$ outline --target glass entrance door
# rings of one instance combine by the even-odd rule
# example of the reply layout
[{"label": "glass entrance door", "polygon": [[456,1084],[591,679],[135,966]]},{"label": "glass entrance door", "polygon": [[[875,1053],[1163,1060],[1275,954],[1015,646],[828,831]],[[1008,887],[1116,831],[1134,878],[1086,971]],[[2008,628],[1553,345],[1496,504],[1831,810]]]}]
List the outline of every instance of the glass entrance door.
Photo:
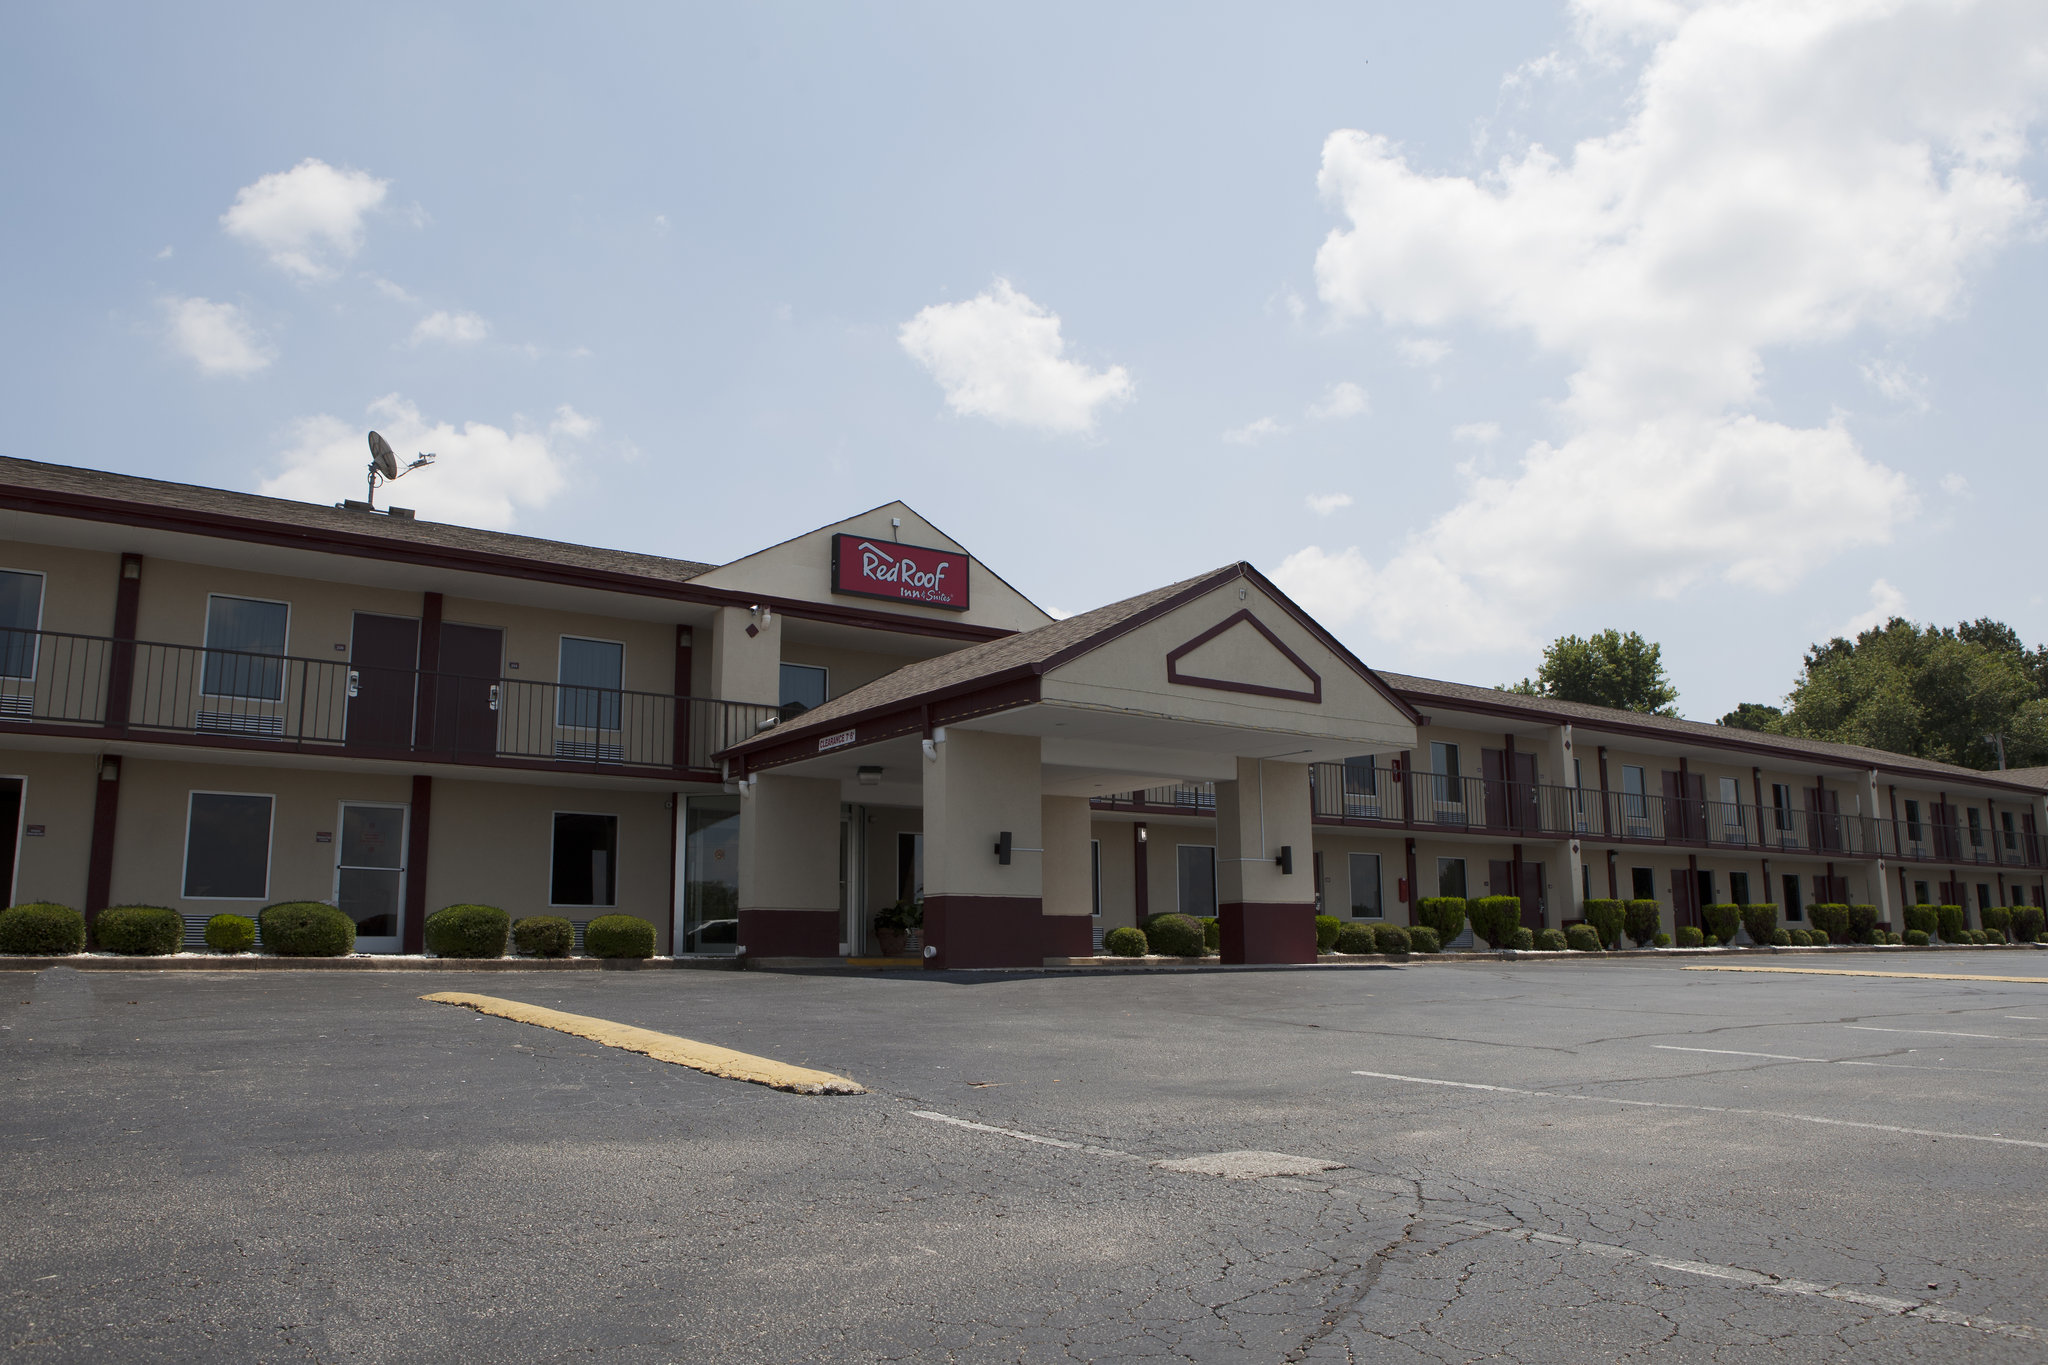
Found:
[{"label": "glass entrance door", "polygon": [[401,944],[407,806],[347,803],[341,806],[335,889],[336,905],[357,924],[357,952],[399,952]]}]

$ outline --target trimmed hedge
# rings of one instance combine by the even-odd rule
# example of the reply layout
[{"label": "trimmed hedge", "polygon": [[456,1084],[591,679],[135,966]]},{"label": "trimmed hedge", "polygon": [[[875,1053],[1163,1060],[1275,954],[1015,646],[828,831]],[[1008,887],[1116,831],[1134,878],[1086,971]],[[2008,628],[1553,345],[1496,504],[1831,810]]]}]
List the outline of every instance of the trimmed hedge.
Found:
[{"label": "trimmed hedge", "polygon": [[1960,936],[1967,922],[1965,909],[1962,905],[1945,904],[1937,907],[1939,937],[1946,942],[1961,942]]},{"label": "trimmed hedge", "polygon": [[1845,904],[1825,903],[1809,906],[1808,919],[1813,931],[1823,934],[1828,942],[1837,944],[1849,942],[1850,907]]},{"label": "trimmed hedge", "polygon": [[1980,920],[1985,930],[1996,936],[1994,941],[2008,941],[2012,915],[2011,908],[2002,906],[1987,906],[1980,910]]},{"label": "trimmed hedge", "polygon": [[1369,954],[1379,952],[1376,931],[1373,926],[1364,924],[1349,924],[1342,927],[1336,937],[1333,945],[1336,952],[1344,954]]},{"label": "trimmed hedge", "polygon": [[1659,934],[1661,927],[1661,910],[1659,902],[1653,899],[1637,899],[1628,901],[1624,907],[1624,927],[1627,934],[1637,947],[1651,946]]},{"label": "trimmed hedge", "polygon": [[70,954],[83,951],[86,939],[86,926],[82,915],[70,907],[52,903],[31,902],[10,907],[0,913],[0,953],[37,955]]},{"label": "trimmed hedge", "polygon": [[2030,906],[2020,906],[2012,908],[2011,933],[2017,942],[2031,942],[2037,940],[2043,932],[2044,922],[2044,912],[2042,907]]},{"label": "trimmed hedge", "polygon": [[1694,926],[1679,926],[1676,932],[1676,938],[1677,946],[1684,948],[1696,948],[1704,945],[1704,937],[1701,929]]},{"label": "trimmed hedge", "polygon": [[1849,905],[1847,920],[1848,941],[1854,943],[1883,942],[1873,936],[1878,928],[1878,911],[1875,905]]},{"label": "trimmed hedge", "polygon": [[1104,940],[1105,951],[1120,957],[1142,957],[1148,954],[1148,942],[1144,932],[1134,927],[1126,926],[1109,931]]},{"label": "trimmed hedge", "polygon": [[204,928],[204,940],[208,947],[221,952],[233,954],[248,951],[255,946],[257,935],[257,924],[251,917],[222,912],[209,918]]},{"label": "trimmed hedge", "polygon": [[1468,901],[1467,912],[1476,937],[1484,940],[1491,947],[1498,949],[1509,947],[1509,938],[1521,923],[1521,902],[1519,897],[1507,895],[1494,895]]},{"label": "trimmed hedge", "polygon": [[100,912],[92,925],[93,939],[100,949],[122,955],[168,955],[177,952],[184,935],[183,919],[177,912],[165,907],[132,905],[110,907]]},{"label": "trimmed hedge", "polygon": [[447,906],[427,917],[424,924],[424,941],[426,949],[440,957],[462,959],[498,958],[503,956],[510,928],[510,916],[498,907],[478,904],[456,904]]},{"label": "trimmed hedge", "polygon": [[1906,945],[1920,947],[1928,945],[1929,937],[1927,932],[1917,927],[1906,931],[1903,937]]},{"label": "trimmed hedge", "polygon": [[595,918],[586,925],[584,938],[586,954],[607,959],[645,959],[654,956],[656,934],[654,926],[646,920],[623,914],[614,914]]},{"label": "trimmed hedge", "polygon": [[1318,953],[1327,953],[1331,950],[1345,925],[1344,919],[1331,915],[1319,914],[1314,917],[1317,948]]},{"label": "trimmed hedge", "polygon": [[1510,937],[1509,947],[1518,950],[1533,950],[1535,943],[1535,932],[1527,926],[1517,928]]},{"label": "trimmed hedge", "polygon": [[1621,947],[1621,937],[1626,921],[1626,903],[1620,900],[1606,899],[1590,899],[1585,902],[1584,916],[1587,923],[1593,927],[1600,939],[1603,946],[1612,949]]},{"label": "trimmed hedge", "polygon": [[1198,921],[1202,928],[1204,947],[1209,955],[1220,954],[1220,920],[1217,916],[1201,917]]},{"label": "trimmed hedge", "polygon": [[1565,934],[1557,929],[1547,928],[1532,934],[1534,950],[1553,952],[1567,951],[1568,944]]},{"label": "trimmed hedge", "polygon": [[1421,899],[1416,905],[1417,926],[1432,929],[1439,939],[1439,946],[1458,937],[1464,928],[1467,917],[1467,901],[1460,897],[1432,897]]},{"label": "trimmed hedge", "polygon": [[1379,953],[1394,955],[1407,955],[1412,949],[1411,931],[1400,926],[1382,925],[1373,929]]},{"label": "trimmed hedge", "polygon": [[573,925],[565,918],[553,916],[529,916],[516,921],[511,928],[512,940],[518,951],[524,955],[542,958],[566,958],[572,953],[574,941]]},{"label": "trimmed hedge", "polygon": [[282,902],[264,908],[259,914],[263,943],[275,955],[299,957],[344,956],[352,952],[356,936],[356,922],[337,908],[322,902]]},{"label": "trimmed hedge", "polygon": [[[1145,931],[1152,953],[1166,956],[1199,957],[1204,955],[1205,946],[1202,928],[1192,917],[1176,913],[1168,913],[1151,918]],[[1321,942],[1320,925],[1318,925],[1319,948]]]},{"label": "trimmed hedge", "polygon": [[1908,931],[1917,930],[1932,937],[1937,931],[1939,926],[1938,908],[1930,904],[1918,904],[1904,907],[1902,914],[1903,921]]},{"label": "trimmed hedge", "polygon": [[1673,945],[1670,934],[1660,931],[1653,935],[1651,946],[1658,948],[1667,948]]},{"label": "trimmed hedge", "polygon": [[1436,928],[1429,925],[1414,925],[1406,931],[1410,946],[1410,951],[1427,955],[1439,953],[1442,948],[1441,938]]},{"label": "trimmed hedge", "polygon": [[1794,940],[1791,934],[1787,929],[1781,927],[1772,931],[1770,942],[1773,946],[1791,946]]},{"label": "trimmed hedge", "polygon": [[1567,945],[1571,950],[1583,952],[1598,952],[1603,949],[1598,933],[1588,924],[1574,924],[1564,931]]},{"label": "trimmed hedge", "polygon": [[1742,924],[1752,940],[1759,946],[1775,942],[1775,936],[1778,931],[1778,906],[1774,904],[1746,904],[1741,907],[1740,917]]}]

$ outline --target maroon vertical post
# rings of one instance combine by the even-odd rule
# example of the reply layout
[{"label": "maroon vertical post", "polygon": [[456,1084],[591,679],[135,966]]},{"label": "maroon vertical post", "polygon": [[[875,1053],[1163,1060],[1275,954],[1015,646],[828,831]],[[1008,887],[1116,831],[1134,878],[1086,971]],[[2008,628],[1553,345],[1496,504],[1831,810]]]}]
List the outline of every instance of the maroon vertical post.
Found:
[{"label": "maroon vertical post", "polygon": [[692,729],[689,702],[693,662],[693,633],[691,627],[679,624],[676,628],[676,641],[673,682],[672,767],[682,769],[692,766]]},{"label": "maroon vertical post", "polygon": [[1416,919],[1416,907],[1419,896],[1418,877],[1417,840],[1412,837],[1405,839],[1405,862],[1407,893],[1406,901],[1409,911],[1409,924],[1413,925],[1420,922]]},{"label": "maroon vertical post", "polygon": [[1143,821],[1133,824],[1134,878],[1134,903],[1136,920],[1142,922],[1149,914],[1149,867],[1147,857],[1147,827]]},{"label": "maroon vertical post", "polygon": [[437,592],[423,593],[419,654],[419,674],[415,697],[415,751],[431,752],[435,746],[443,608],[443,595]]},{"label": "maroon vertical post", "polygon": [[[670,957],[678,954],[676,933],[677,923],[677,895],[678,891],[677,866],[684,808],[682,793],[673,791],[667,797],[671,828],[670,851],[668,863],[669,907],[669,937]],[[850,885],[845,893],[850,900],[856,894]],[[844,837],[849,839],[856,836],[850,827]]]},{"label": "maroon vertical post", "polygon": [[424,920],[428,912],[426,904],[429,864],[432,776],[415,774],[412,779],[411,803],[408,827],[404,922],[402,949],[409,954],[424,951]]},{"label": "maroon vertical post", "polygon": [[139,554],[123,553],[117,581],[113,627],[114,641],[110,653],[106,709],[103,720],[107,727],[125,732],[130,722],[137,655],[135,643],[139,616],[139,598],[143,560]]},{"label": "maroon vertical post", "polygon": [[1606,856],[1609,899],[1619,899],[1618,883],[1617,855],[1615,850],[1609,849]]},{"label": "maroon vertical post", "polygon": [[117,755],[102,755],[99,760],[89,855],[88,877],[84,915],[89,925],[109,903],[115,846],[122,758]]},{"label": "maroon vertical post", "polygon": [[1597,747],[1598,770],[1601,798],[1601,831],[1603,836],[1612,837],[1607,752],[1605,745]]}]

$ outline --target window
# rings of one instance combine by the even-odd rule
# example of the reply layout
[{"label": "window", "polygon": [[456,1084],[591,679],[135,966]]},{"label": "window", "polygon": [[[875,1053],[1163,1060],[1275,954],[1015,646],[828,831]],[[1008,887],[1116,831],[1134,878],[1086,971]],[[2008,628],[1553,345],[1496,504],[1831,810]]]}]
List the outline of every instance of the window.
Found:
[{"label": "window", "polygon": [[1466,897],[1466,861],[1458,858],[1438,858],[1437,866],[1438,895],[1448,897]]},{"label": "window", "polygon": [[1974,848],[1983,846],[1983,838],[1984,834],[1981,811],[1977,808],[1969,808],[1967,812],[1967,820],[1970,845]]},{"label": "window", "polygon": [[1625,819],[1635,822],[1647,822],[1648,810],[1644,768],[1636,765],[1624,765],[1622,770],[1623,780],[1623,811]]},{"label": "window", "polygon": [[2004,845],[2007,850],[2017,850],[2017,834],[2014,816],[2011,812],[1999,812]]},{"label": "window", "polygon": [[1780,831],[1789,831],[1793,829],[1794,809],[1790,785],[1775,782],[1772,786],[1772,795],[1775,828]]},{"label": "window", "polygon": [[1803,920],[1803,905],[1799,880],[1797,874],[1786,874],[1782,876],[1784,917],[1789,922]]},{"label": "window", "polygon": [[561,638],[558,675],[557,724],[563,728],[615,731],[620,729],[623,645],[613,642],[565,636]]},{"label": "window", "polygon": [[607,814],[556,812],[554,818],[550,905],[564,907],[611,907],[616,905],[616,870],[618,843],[618,817]]},{"label": "window", "polygon": [[1350,886],[1351,913],[1354,918],[1382,918],[1384,913],[1381,895],[1381,855],[1368,853],[1351,853],[1348,859]]},{"label": "window", "polygon": [[1460,779],[1459,748],[1456,743],[1432,742],[1431,747],[1432,770],[1435,775],[1436,798],[1439,802],[1450,805],[1463,805],[1463,791]]},{"label": "window", "polygon": [[39,573],[0,570],[0,678],[33,679],[36,670],[37,646],[43,595],[44,576]]},{"label": "window", "polygon": [[1376,796],[1376,772],[1373,755],[1347,757],[1343,762],[1343,779],[1346,794],[1356,796]]},{"label": "window", "polygon": [[1654,869],[1637,867],[1631,869],[1632,898],[1639,900],[1656,900]]},{"label": "window", "polygon": [[1980,883],[1976,886],[1978,907],[1980,911],[1985,908],[1996,904],[1989,884]]},{"label": "window", "polygon": [[1591,864],[1582,864],[1582,900],[1592,900]]},{"label": "window", "polygon": [[1913,885],[1914,891],[1914,904],[1923,905],[1931,903],[1929,892],[1929,884],[1925,881],[1915,881]]},{"label": "window", "polygon": [[923,834],[918,832],[900,832],[897,838],[897,900],[922,901],[924,895],[923,866]]},{"label": "window", "polygon": [[273,799],[270,795],[192,792],[189,799],[183,893],[185,899],[265,900],[268,895]]},{"label": "window", "polygon": [[1098,917],[1102,914],[1103,899],[1102,890],[1101,845],[1100,840],[1091,839],[1091,914]]},{"label": "window", "polygon": [[[1920,801],[1910,799],[1905,802],[1907,833],[1909,841],[1919,842],[1923,839]],[[1919,903],[1927,903],[1923,894]]]},{"label": "window", "polygon": [[1194,917],[1206,917],[1217,915],[1215,850],[1213,846],[1179,845],[1177,849],[1178,873],[1178,908],[1180,913]]},{"label": "window", "polygon": [[823,704],[828,698],[829,671],[822,667],[785,663],[780,665],[779,702],[787,719]]},{"label": "window", "polygon": [[1737,780],[1731,777],[1721,777],[1719,781],[1720,802],[1722,807],[1724,829],[1739,830],[1743,824]]},{"label": "window", "polygon": [[1751,904],[1748,874],[1743,872],[1732,872],[1729,878],[1731,900],[1738,904]]},{"label": "window", "polygon": [[283,696],[289,607],[287,603],[214,595],[209,595],[201,689],[205,695],[279,702]]}]

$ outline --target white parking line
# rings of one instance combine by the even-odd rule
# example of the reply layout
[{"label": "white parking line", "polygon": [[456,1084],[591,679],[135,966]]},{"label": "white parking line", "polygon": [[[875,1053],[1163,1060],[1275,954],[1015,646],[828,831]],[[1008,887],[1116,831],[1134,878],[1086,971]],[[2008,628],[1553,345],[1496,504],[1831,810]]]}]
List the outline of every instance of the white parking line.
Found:
[{"label": "white parking line", "polygon": [[1777,1054],[1721,1049],[1689,1047],[1673,1045],[1651,1045],[1654,1049],[1685,1052],[1746,1057],[1795,1062],[1828,1062],[1834,1059],[1816,1059]]},{"label": "white parking line", "polygon": [[[2001,1074],[2037,1074],[2032,1069],[1986,1068],[1955,1066],[1931,1066],[1864,1059],[1822,1059],[1724,1049],[1698,1048],[1673,1045],[1650,1045],[1653,1049],[1745,1057],[1800,1063],[1837,1065],[1889,1069],[1902,1069],[1940,1071],[1948,1073]],[[1907,1049],[1914,1053],[1920,1049]]]},{"label": "white parking line", "polygon": [[1394,1081],[1573,1102],[1601,1103],[1622,1106],[1722,1114],[1749,1117],[1768,1117],[1819,1125],[1857,1129],[2048,1150],[2048,1142],[1989,1135],[1957,1133],[1777,1111],[1730,1107],[1697,1105],[1539,1090],[1358,1070],[1351,1074]]},{"label": "white parking line", "polygon": [[1035,1144],[1092,1155],[1130,1160],[1141,1160],[1131,1154],[1114,1149],[1070,1141],[977,1122],[932,1111],[911,1111],[912,1116],[961,1128],[1003,1136]]},{"label": "white parking line", "polygon": [[2041,1042],[2048,1040],[2036,1038],[2022,1038],[2003,1035],[1991,1035],[1979,1033],[1870,1026],[1844,1025],[1847,1029],[1865,1031],[2008,1041]]}]

